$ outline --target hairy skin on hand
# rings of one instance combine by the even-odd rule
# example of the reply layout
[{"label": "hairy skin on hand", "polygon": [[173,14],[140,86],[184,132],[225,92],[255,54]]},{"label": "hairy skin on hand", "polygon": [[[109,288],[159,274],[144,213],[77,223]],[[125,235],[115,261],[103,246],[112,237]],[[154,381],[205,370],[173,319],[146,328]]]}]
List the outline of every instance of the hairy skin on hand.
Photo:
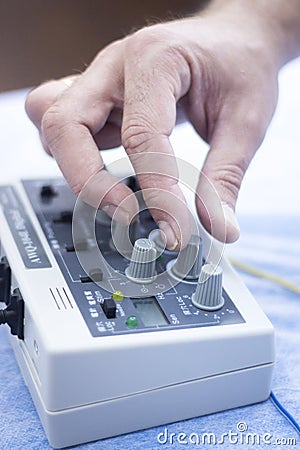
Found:
[{"label": "hairy skin on hand", "polygon": [[38,129],[46,151],[54,156],[75,194],[84,191],[84,198],[92,204],[104,208],[110,213],[118,211],[118,220],[127,223],[136,215],[138,206],[129,189],[103,168],[103,161],[99,149],[112,148],[122,143],[133,165],[144,193],[145,202],[149,205],[154,219],[162,226],[169,249],[178,249],[188,241],[190,232],[189,217],[184,197],[178,185],[178,170],[169,137],[176,123],[176,112],[180,106],[201,137],[209,143],[210,149],[199,179],[196,195],[197,210],[204,227],[222,242],[233,242],[239,237],[239,231],[234,211],[243,176],[262,141],[276,107],[278,92],[277,80],[279,68],[290,59],[298,55],[300,47],[300,0],[273,0],[271,4],[266,0],[215,0],[196,16],[146,27],[102,49],[91,64],[80,76],[74,77],[71,86],[60,80],[47,82],[30,93],[26,103],[26,110]]}]

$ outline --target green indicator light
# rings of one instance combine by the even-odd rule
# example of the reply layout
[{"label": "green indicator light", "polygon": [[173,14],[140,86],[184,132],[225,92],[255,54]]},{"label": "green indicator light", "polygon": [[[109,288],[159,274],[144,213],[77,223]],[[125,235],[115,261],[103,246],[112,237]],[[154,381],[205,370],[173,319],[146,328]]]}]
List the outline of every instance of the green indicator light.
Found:
[{"label": "green indicator light", "polygon": [[129,316],[126,321],[127,322],[125,322],[128,327],[133,328],[137,327],[138,325],[138,321],[136,317],[137,316]]},{"label": "green indicator light", "polygon": [[122,291],[121,290],[118,290],[114,291],[112,295],[112,299],[116,301],[122,301],[124,297],[124,295]]},{"label": "green indicator light", "polygon": [[162,259],[162,255],[158,255],[158,258],[157,256],[156,261],[161,261]]}]

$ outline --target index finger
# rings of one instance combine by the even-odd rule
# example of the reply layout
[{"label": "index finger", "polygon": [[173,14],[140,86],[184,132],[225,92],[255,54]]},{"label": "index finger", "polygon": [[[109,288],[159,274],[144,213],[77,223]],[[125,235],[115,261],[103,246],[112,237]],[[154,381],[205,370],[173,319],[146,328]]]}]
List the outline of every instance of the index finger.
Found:
[{"label": "index finger", "polygon": [[128,53],[125,64],[125,77],[124,110],[122,129],[122,140],[139,180],[145,202],[150,209],[154,219],[166,236],[167,245],[168,249],[177,249],[188,242],[190,232],[189,215],[184,196],[178,184],[179,179],[176,159],[169,138],[176,121],[176,101],[187,92],[189,81],[189,70],[181,55],[176,59],[173,52],[162,52],[156,39],[149,40],[147,30],[129,44]]}]

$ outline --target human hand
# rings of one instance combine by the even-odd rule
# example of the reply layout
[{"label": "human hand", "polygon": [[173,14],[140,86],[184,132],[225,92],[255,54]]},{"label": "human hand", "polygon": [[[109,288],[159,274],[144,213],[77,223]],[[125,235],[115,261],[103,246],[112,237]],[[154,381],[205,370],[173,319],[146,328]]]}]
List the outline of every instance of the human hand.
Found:
[{"label": "human hand", "polygon": [[[78,195],[90,179],[86,200],[98,205],[112,215],[116,213],[116,220],[129,222],[138,210],[130,189],[105,170],[99,149],[111,148],[122,143],[138,176],[146,204],[150,205],[153,217],[165,234],[168,248],[177,249],[189,239],[189,226],[185,200],[177,182],[178,176],[176,164],[169,138],[176,121],[176,105],[180,103],[197,132],[211,145],[199,181],[196,198],[197,211],[204,227],[222,242],[232,242],[238,238],[239,232],[234,212],[236,201],[243,177],[251,160],[262,140],[275,108],[277,97],[277,77],[279,65],[272,43],[270,31],[250,14],[236,15],[225,7],[195,17],[147,27],[103,49],[83,74],[74,78],[74,83],[69,87],[61,80],[45,83],[29,94],[26,104],[28,114],[38,128],[45,148],[57,161],[71,188]],[[216,206],[221,201],[222,209]]]}]

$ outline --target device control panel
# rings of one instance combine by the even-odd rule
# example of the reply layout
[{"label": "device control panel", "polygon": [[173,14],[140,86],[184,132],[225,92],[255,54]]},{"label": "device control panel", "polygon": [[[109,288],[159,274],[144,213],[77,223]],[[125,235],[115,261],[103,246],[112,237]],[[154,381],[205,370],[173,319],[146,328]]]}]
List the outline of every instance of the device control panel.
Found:
[{"label": "device control panel", "polygon": [[[148,209],[141,210],[136,221],[127,227],[114,221],[103,211],[94,209],[86,204],[76,207],[76,199],[64,179],[29,179],[22,182],[25,191],[58,265],[92,336],[96,337],[117,334],[124,334],[195,327],[220,326],[230,324],[243,323],[244,319],[223,287],[221,267],[213,265],[204,255],[201,236],[193,235],[188,245],[180,252],[171,252],[165,248],[160,232]],[[46,251],[37,234],[29,213],[26,209],[16,189],[11,186],[1,186],[0,191],[0,200],[4,214],[8,223],[25,266],[29,271],[52,267]],[[124,180],[139,196],[140,192],[137,181],[133,176]],[[57,293],[50,289],[54,302]]]}]

